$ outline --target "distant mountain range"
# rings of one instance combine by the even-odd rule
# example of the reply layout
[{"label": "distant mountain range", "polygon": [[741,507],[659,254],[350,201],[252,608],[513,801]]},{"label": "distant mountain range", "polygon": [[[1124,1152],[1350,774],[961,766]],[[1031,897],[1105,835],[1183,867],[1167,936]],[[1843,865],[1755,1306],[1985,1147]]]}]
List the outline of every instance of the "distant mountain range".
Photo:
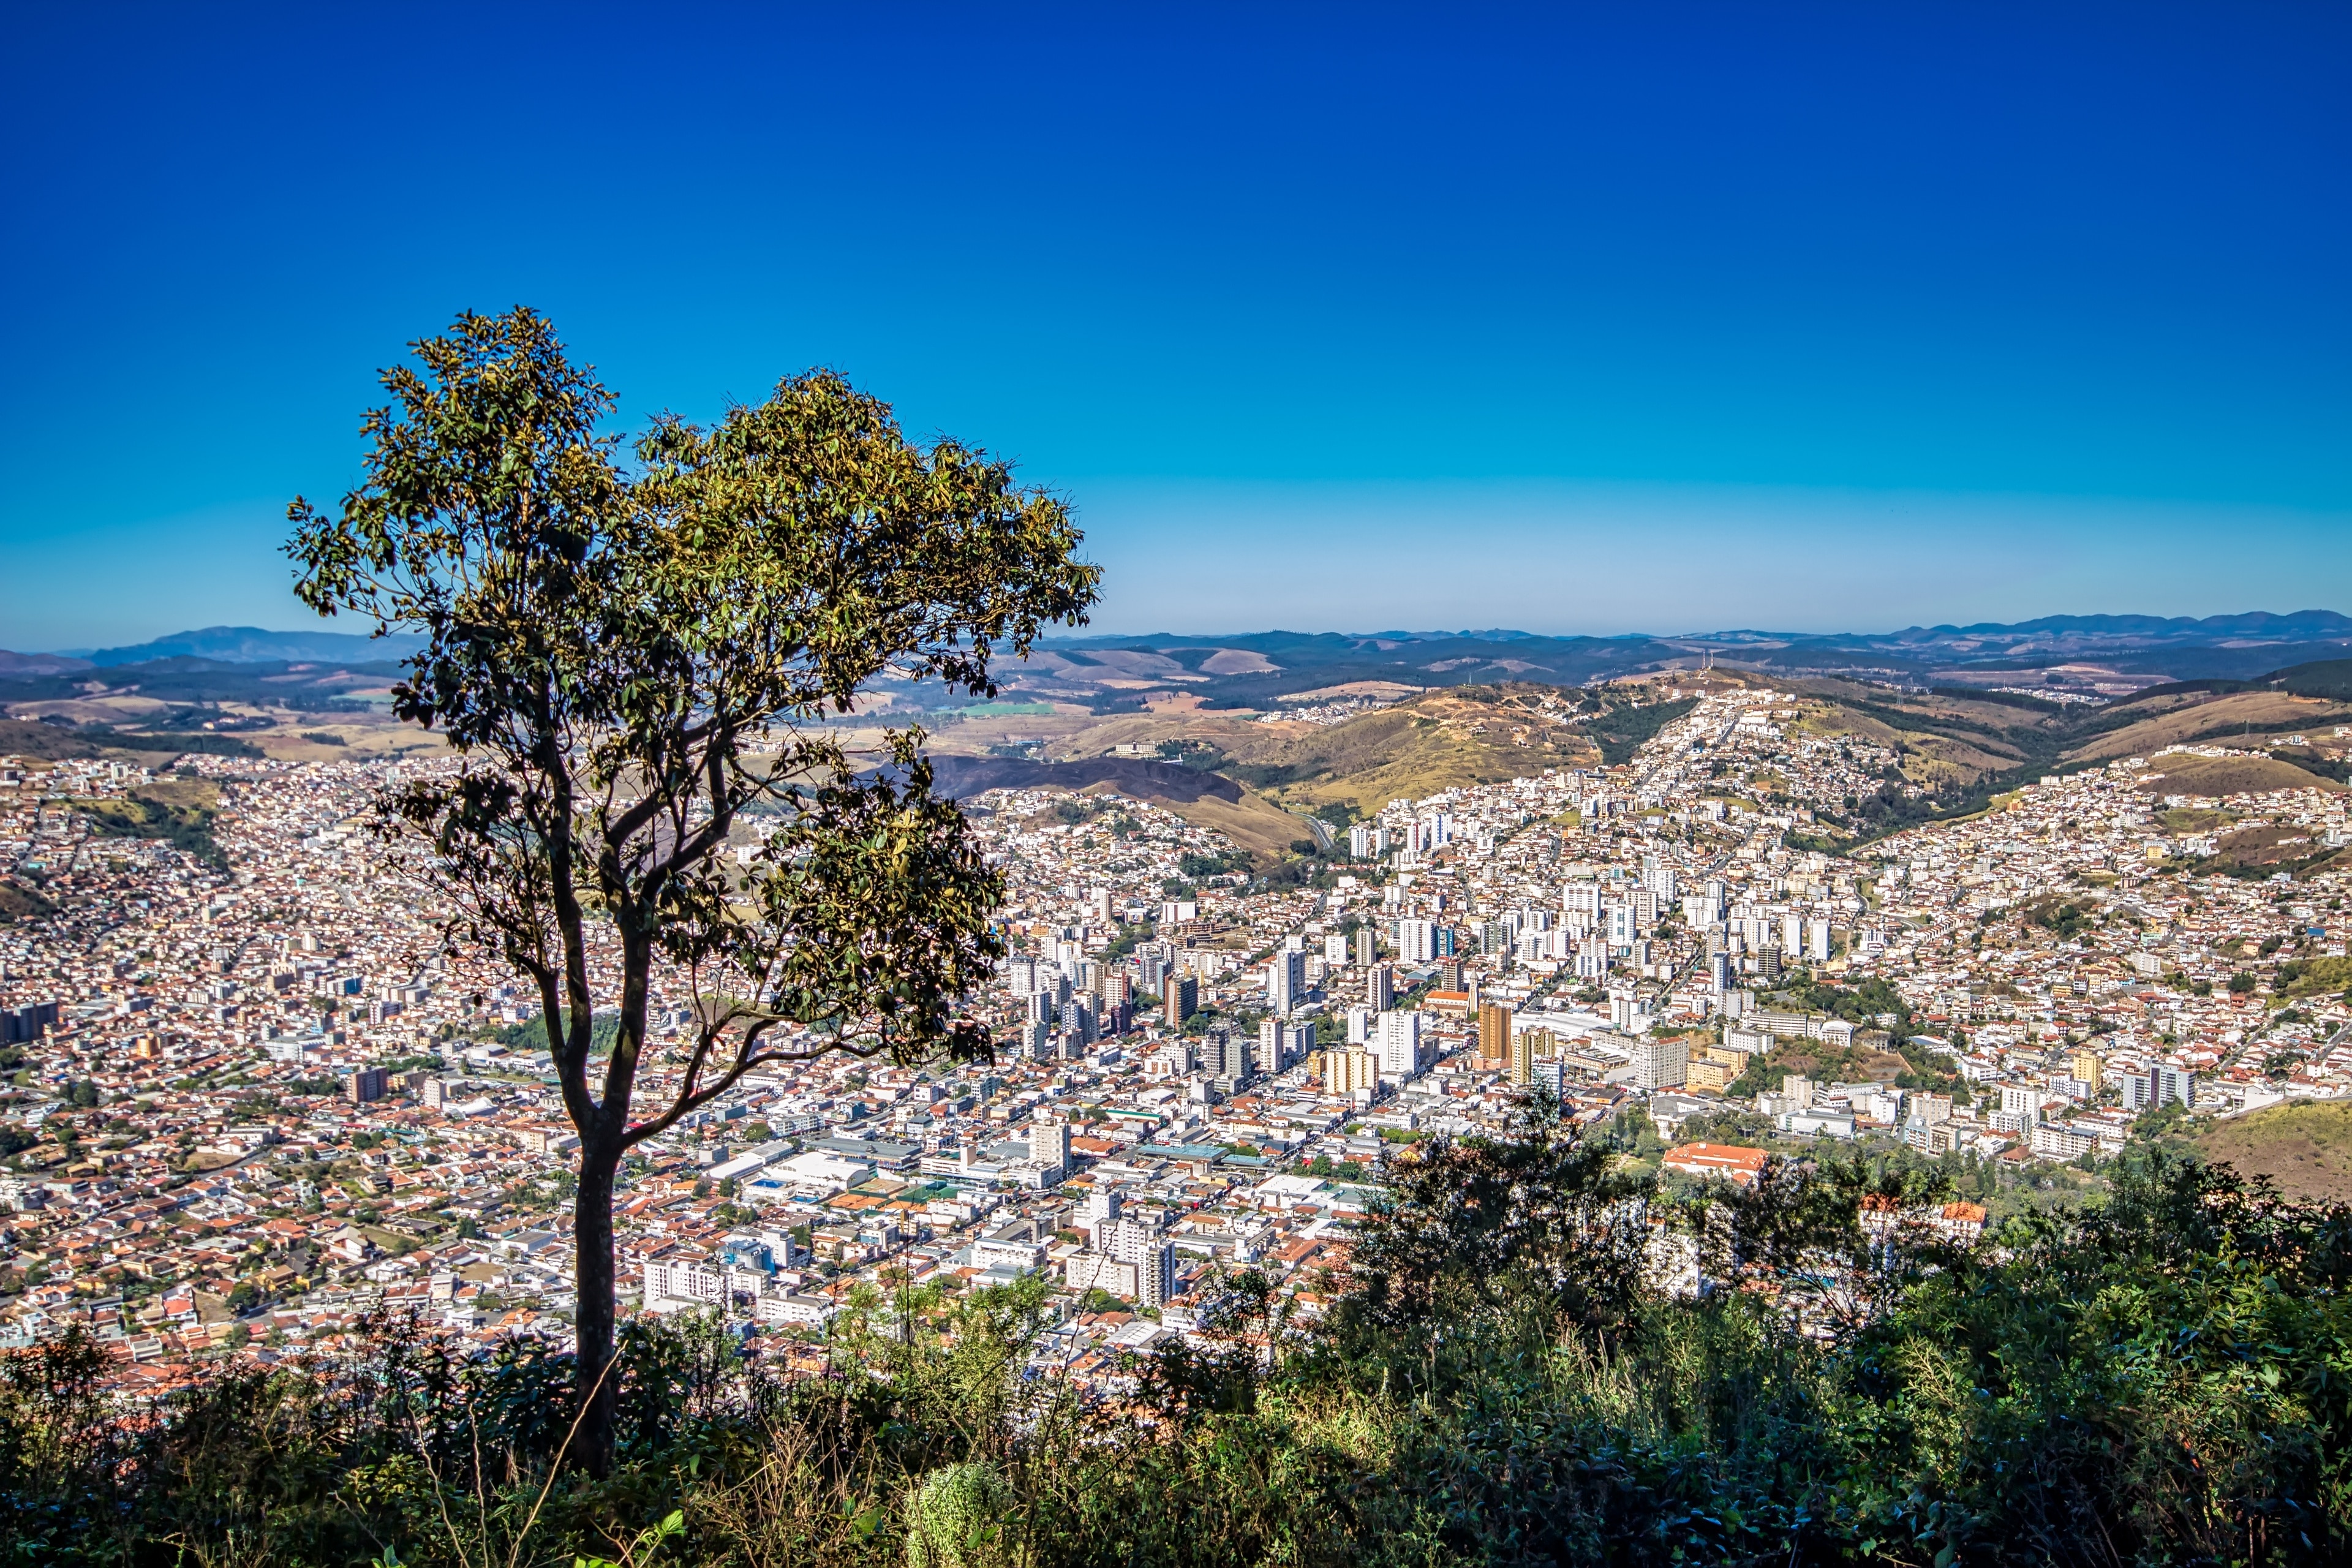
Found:
[{"label": "distant mountain range", "polygon": [[[1047,639],[1025,664],[1003,669],[1008,690],[1038,700],[1083,702],[1105,713],[1139,708],[1155,693],[1188,692],[1213,709],[1264,707],[1308,692],[1366,682],[1414,689],[1517,680],[1570,685],[1709,661],[1783,675],[1846,675],[1905,684],[2001,685],[2003,677],[2111,695],[2159,680],[2242,679],[2352,652],[2352,616],[2324,610],[2189,617],[2118,615],[2052,616],[2014,624],[1916,626],[1879,634],[1753,630],[1559,637],[1509,629],[1340,634],[1276,631],[1221,637],[1173,633]],[[345,633],[215,626],[128,647],[44,654],[0,653],[0,684],[58,684],[79,673],[101,670],[111,684],[137,679],[199,701],[207,683],[241,687],[270,666],[325,664],[383,674],[421,644],[414,636],[374,638]],[[954,700],[902,688],[891,706],[953,708]]]},{"label": "distant mountain range", "polygon": [[[400,658],[423,645],[423,637],[396,635],[380,639],[363,635],[315,631],[278,632],[247,626],[215,626],[177,633],[146,643],[121,647],[64,650],[58,657],[79,659],[78,668],[107,668],[174,658],[198,658],[223,663],[342,661],[372,662]],[[0,660],[29,657],[0,654]],[[7,674],[8,665],[0,662],[0,674]]]},{"label": "distant mountain range", "polygon": [[2352,617],[2325,609],[2192,618],[2133,616],[2051,616],[2023,623],[1916,627],[1879,634],[1782,632],[1746,629],[1669,635],[1557,637],[1505,629],[1355,634],[1263,633],[1218,637],[1174,634],[1057,639],[1044,645],[1011,684],[1032,696],[1088,700],[1102,711],[1139,703],[1150,689],[1189,691],[1212,707],[1264,706],[1282,697],[1362,681],[1441,687],[1512,679],[1572,684],[1709,661],[1784,675],[1843,675],[1911,684],[1957,678],[1969,684],[1996,684],[2004,671],[2101,690],[2166,679],[2244,679],[2301,663],[2343,658],[2352,647]]}]

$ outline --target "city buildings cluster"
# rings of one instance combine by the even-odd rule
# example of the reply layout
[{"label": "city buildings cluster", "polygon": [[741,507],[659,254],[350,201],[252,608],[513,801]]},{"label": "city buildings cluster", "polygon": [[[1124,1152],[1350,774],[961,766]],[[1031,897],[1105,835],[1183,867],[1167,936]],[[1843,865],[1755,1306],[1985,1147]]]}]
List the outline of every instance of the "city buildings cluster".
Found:
[{"label": "city buildings cluster", "polygon": [[[1055,1374],[1115,1382],[1125,1353],[1187,1331],[1231,1270],[1260,1268],[1310,1318],[1344,1282],[1355,1222],[1378,1197],[1387,1163],[1427,1137],[1506,1133],[1538,1105],[1595,1126],[1645,1114],[1666,1169],[1692,1181],[1754,1179],[1764,1147],[1679,1132],[1732,1113],[1778,1147],[1883,1137],[1932,1156],[2018,1163],[2095,1158],[2172,1104],[2216,1113],[2351,1089],[2339,874],[2248,871],[2225,844],[2328,847],[2352,841],[2342,796],[2305,790],[2210,799],[2166,790],[2163,754],[2040,781],[1975,818],[1919,826],[1844,855],[1810,848],[1821,816],[1885,781],[1895,754],[1869,739],[1832,732],[1785,693],[1653,686],[1646,700],[1692,701],[1624,766],[1549,770],[1316,825],[1328,853],[1270,868],[1170,808],[1108,792],[997,791],[971,803],[973,830],[1009,881],[1000,925],[1009,953],[982,1006],[999,1047],[992,1065],[898,1068],[829,1057],[760,1073],[630,1158],[619,1200],[623,1295],[634,1311],[719,1310],[789,1364],[816,1357],[837,1316],[904,1287],[1049,1279],[1059,1309],[1036,1353]],[[432,890],[391,870],[369,824],[376,793],[435,761],[284,763],[192,755],[165,777],[217,793],[205,847],[100,832],[92,806],[157,779],[113,765],[0,759],[0,863],[40,900],[1,928],[0,1334],[20,1342],[82,1322],[117,1349],[127,1384],[166,1385],[202,1356],[336,1345],[373,1312],[409,1312],[460,1336],[567,1331],[573,1136],[553,1086],[536,1000],[488,954],[447,941]],[[659,1102],[688,1007],[673,984],[656,983],[645,1100]]]}]

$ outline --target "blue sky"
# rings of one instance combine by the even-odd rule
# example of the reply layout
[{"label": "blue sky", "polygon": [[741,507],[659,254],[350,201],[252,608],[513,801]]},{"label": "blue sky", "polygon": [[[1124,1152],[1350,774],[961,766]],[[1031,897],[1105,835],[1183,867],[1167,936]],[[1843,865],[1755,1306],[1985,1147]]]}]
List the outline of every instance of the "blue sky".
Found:
[{"label": "blue sky", "polygon": [[819,363],[895,401],[907,425],[1000,449],[1072,499],[1109,574],[1097,630],[1486,626],[1596,632],[1751,625],[1843,630],[2071,612],[2352,608],[2352,15],[2339,6],[1171,7],[727,9],[17,7],[0,59],[13,181],[0,255],[0,647],[111,643],[213,622],[302,626],[275,549],[289,496],[335,497],[352,479],[374,369],[463,308],[541,307],[641,417],[663,406],[700,416]]}]

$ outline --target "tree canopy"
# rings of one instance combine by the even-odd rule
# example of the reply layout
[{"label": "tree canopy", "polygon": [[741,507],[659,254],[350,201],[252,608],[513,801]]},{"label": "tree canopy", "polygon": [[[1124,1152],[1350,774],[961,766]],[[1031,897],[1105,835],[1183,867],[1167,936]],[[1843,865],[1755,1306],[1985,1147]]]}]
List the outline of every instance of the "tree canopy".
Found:
[{"label": "tree canopy", "polygon": [[[845,715],[885,676],[993,696],[995,660],[1024,654],[1045,624],[1083,619],[1098,581],[1062,501],[1015,483],[1010,465],[954,441],[911,442],[884,404],[825,370],[791,377],[708,428],[664,415],[630,443],[605,426],[615,400],[588,367],[572,365],[547,319],[522,308],[500,316],[467,315],[382,376],[391,401],[366,415],[364,478],[331,514],[299,498],[289,510],[300,596],[323,615],[352,614],[425,638],[393,692],[395,715],[442,733],[459,764],[412,774],[383,802],[383,825],[409,871],[449,902],[451,938],[488,944],[537,988],[566,1110],[582,1138],[579,1220],[582,1377],[600,1379],[611,1340],[611,1177],[626,1148],[669,1127],[764,1063],[843,1050],[898,1059],[986,1054],[986,1033],[957,1008],[1003,951],[988,922],[1003,892],[951,802],[934,795],[919,729],[890,731],[883,755],[853,758],[823,719]],[[646,1114],[634,1104],[656,966],[692,1001],[671,1093]],[[621,947],[617,988],[598,995],[590,923],[608,924]],[[591,1450],[609,1455],[609,1420],[588,1426]],[[605,1037],[592,1023],[600,1005],[618,1016]]]}]

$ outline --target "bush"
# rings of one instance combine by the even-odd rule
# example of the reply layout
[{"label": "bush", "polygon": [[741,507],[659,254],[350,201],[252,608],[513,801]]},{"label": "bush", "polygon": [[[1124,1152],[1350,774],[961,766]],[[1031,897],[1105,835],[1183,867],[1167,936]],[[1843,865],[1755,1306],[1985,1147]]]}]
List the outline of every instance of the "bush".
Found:
[{"label": "bush", "polygon": [[885,1332],[848,1312],[822,1349],[830,1371],[789,1378],[711,1320],[637,1320],[623,1331],[619,1463],[602,1483],[562,1468],[574,1410],[566,1355],[526,1340],[482,1354],[390,1320],[338,1359],[215,1366],[191,1388],[132,1408],[105,1396],[106,1354],[80,1331],[0,1363],[0,1556],[37,1563],[560,1563],[576,1558],[726,1564],[1121,1565],[1401,1568],[1407,1563],[2280,1563],[2342,1561],[2352,1540],[2352,1386],[2341,1373],[2352,1331],[2352,1210],[2296,1205],[2157,1143],[2126,1153],[2103,1207],[2022,1219],[1977,1247],[1861,1224],[1938,1201],[1937,1173],[1859,1157],[1771,1164],[1749,1189],[1706,1184],[1671,1198],[1605,1146],[1540,1118],[1512,1141],[1429,1139],[1391,1158],[1387,1203],[1361,1221],[1350,1272],[1308,1284],[1330,1305],[1318,1321],[1252,1270],[1196,1289],[1201,1330],[1127,1363],[1128,1395],[1090,1405],[1030,1363],[1046,1318],[1044,1284],[893,1298]]}]

